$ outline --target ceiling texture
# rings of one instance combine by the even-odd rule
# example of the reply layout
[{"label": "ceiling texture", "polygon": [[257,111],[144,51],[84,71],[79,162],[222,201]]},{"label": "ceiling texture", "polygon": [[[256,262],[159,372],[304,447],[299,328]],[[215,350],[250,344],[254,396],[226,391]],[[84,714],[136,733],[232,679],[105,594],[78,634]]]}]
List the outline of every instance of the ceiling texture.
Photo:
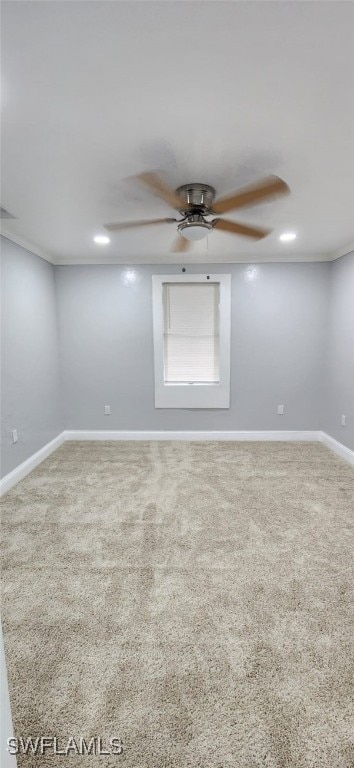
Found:
[{"label": "ceiling texture", "polygon": [[[235,2],[182,0],[157,2],[55,1],[49,2],[2,2],[2,206],[16,218],[6,218],[2,232],[55,263],[180,263],[181,255],[169,252],[176,233],[176,224],[117,232],[106,247],[94,244],[93,237],[104,232],[104,222],[174,216],[172,209],[131,176],[149,170],[162,170],[172,187],[196,181],[215,186],[218,197],[273,173],[285,179],[292,195],[228,214],[230,218],[251,225],[269,226],[274,232],[259,243],[216,230],[183,257],[184,262],[246,262],[332,259],[354,248],[354,2]],[[283,231],[297,232],[297,239],[289,244],[278,241]]]}]

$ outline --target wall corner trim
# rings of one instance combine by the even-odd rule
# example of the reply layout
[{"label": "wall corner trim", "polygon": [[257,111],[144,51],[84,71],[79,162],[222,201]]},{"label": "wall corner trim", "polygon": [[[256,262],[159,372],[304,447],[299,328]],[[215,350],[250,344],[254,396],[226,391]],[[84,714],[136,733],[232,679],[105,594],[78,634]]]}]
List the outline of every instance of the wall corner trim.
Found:
[{"label": "wall corner trim", "polygon": [[34,469],[53,452],[65,442],[65,432],[63,431],[51,441],[46,444],[34,454],[5,476],[0,481],[0,497],[6,493],[14,486]]},{"label": "wall corner trim", "polygon": [[325,432],[319,432],[319,441],[323,443],[326,447],[353,466],[354,466],[354,451],[350,449],[341,443],[336,440]]},{"label": "wall corner trim", "polygon": [[152,430],[141,431],[131,430],[106,431],[95,430],[67,430],[62,432],[2,479],[0,483],[0,496],[4,495],[66,441],[251,441],[305,441],[320,442],[354,467],[354,452],[324,432],[314,430],[274,431],[270,430],[258,431],[160,431]]}]

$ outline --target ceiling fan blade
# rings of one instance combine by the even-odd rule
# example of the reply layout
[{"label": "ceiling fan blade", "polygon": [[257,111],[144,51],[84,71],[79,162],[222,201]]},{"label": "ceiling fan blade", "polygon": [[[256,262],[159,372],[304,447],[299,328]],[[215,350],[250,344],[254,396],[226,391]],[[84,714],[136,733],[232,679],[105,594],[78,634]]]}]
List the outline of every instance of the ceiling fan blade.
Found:
[{"label": "ceiling fan blade", "polygon": [[171,247],[171,251],[176,253],[180,253],[188,251],[191,247],[192,244],[191,241],[181,235],[178,235],[176,239],[174,241]]},{"label": "ceiling fan blade", "polygon": [[113,232],[122,230],[126,229],[137,228],[141,227],[161,224],[166,223],[173,223],[177,220],[173,218],[159,218],[161,219],[141,220],[127,222],[111,223],[103,225],[108,231]]},{"label": "ceiling fan blade", "polygon": [[234,234],[237,234],[243,236],[250,237],[254,239],[261,239],[265,237],[270,234],[271,230],[267,229],[253,227],[246,225],[223,219],[217,219],[212,222],[214,228]]},{"label": "ceiling fan blade", "polygon": [[258,202],[290,192],[288,185],[280,178],[276,176],[272,176],[265,179],[253,186],[245,188],[215,202],[212,206],[212,210],[216,213],[222,213],[239,208],[254,204]]},{"label": "ceiling fan blade", "polygon": [[148,186],[155,194],[166,202],[172,207],[178,210],[183,209],[185,202],[164,180],[158,172],[146,172],[138,175],[136,178]]}]

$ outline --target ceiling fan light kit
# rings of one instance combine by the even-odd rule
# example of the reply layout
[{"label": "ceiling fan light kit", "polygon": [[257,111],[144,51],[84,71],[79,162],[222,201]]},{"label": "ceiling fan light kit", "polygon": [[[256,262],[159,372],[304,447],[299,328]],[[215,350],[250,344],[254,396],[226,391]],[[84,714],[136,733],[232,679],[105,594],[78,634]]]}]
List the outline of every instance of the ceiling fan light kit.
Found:
[{"label": "ceiling fan light kit", "polygon": [[200,240],[208,236],[209,231],[213,228],[212,224],[206,221],[203,216],[196,214],[187,217],[186,220],[179,224],[177,228],[180,234],[188,240],[193,241]]},{"label": "ceiling fan light kit", "polygon": [[169,218],[116,223],[104,225],[106,229],[113,232],[120,230],[165,223],[177,223],[178,237],[172,247],[173,252],[182,252],[188,250],[191,242],[205,238],[211,230],[216,229],[257,240],[266,237],[272,230],[247,225],[221,218],[215,218],[208,221],[205,217],[214,216],[235,209],[247,206],[288,193],[289,189],[286,183],[278,177],[274,176],[264,179],[254,186],[243,189],[214,202],[216,192],[212,186],[201,183],[192,183],[180,186],[174,191],[157,172],[145,172],[136,178],[150,188],[154,194],[161,198],[173,208],[178,211],[182,219]]}]

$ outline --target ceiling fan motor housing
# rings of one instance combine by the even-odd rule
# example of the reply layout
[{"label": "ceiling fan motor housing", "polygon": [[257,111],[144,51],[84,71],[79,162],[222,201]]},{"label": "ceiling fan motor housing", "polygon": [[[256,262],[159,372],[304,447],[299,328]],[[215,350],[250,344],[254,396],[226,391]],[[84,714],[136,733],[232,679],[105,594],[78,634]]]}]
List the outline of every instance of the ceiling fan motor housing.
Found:
[{"label": "ceiling fan motor housing", "polygon": [[208,185],[200,183],[191,183],[179,187],[176,191],[177,195],[185,201],[185,206],[180,208],[181,213],[190,213],[194,211],[201,214],[205,214],[209,213],[215,196],[215,189]]}]

